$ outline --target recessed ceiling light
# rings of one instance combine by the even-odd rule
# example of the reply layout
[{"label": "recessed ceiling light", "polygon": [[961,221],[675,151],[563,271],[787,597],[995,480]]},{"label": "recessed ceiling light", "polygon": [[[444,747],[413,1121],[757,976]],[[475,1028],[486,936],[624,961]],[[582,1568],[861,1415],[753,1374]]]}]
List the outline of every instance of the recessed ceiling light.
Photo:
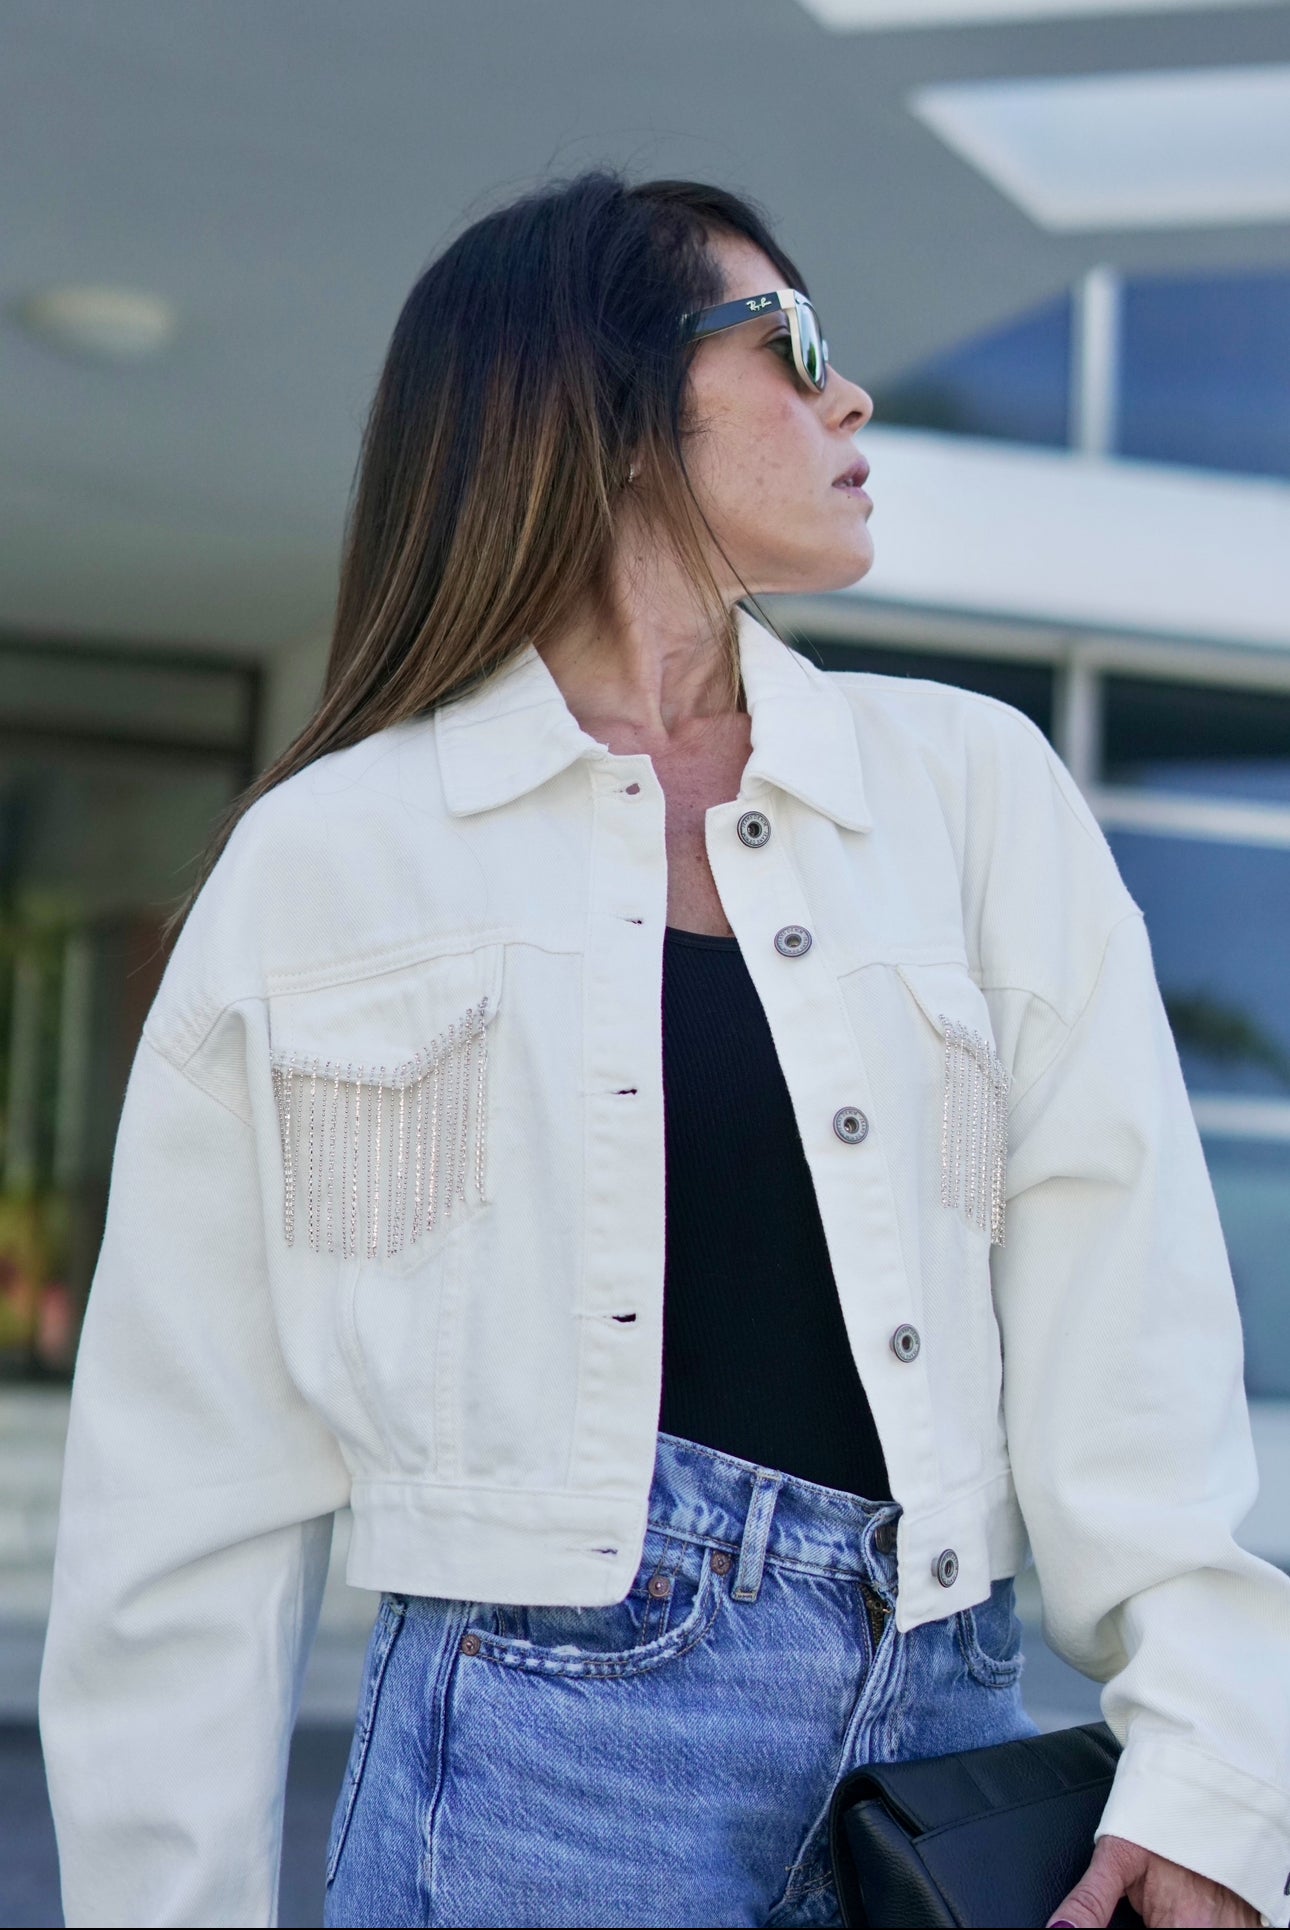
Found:
[{"label": "recessed ceiling light", "polygon": [[1228,5],[1281,4],[1283,0],[800,0],[800,4],[825,25],[836,30],[855,30],[986,24],[991,22],[1192,10],[1217,10]]},{"label": "recessed ceiling light", "polygon": [[177,318],[175,308],[163,299],[143,291],[106,286],[69,284],[38,291],[15,303],[13,313],[25,328],[44,342],[68,352],[106,361],[134,362],[159,352],[174,336]]},{"label": "recessed ceiling light", "polygon": [[1072,230],[1263,222],[1290,219],[1290,64],[942,85],[921,89],[910,100],[914,113],[1045,229]]}]

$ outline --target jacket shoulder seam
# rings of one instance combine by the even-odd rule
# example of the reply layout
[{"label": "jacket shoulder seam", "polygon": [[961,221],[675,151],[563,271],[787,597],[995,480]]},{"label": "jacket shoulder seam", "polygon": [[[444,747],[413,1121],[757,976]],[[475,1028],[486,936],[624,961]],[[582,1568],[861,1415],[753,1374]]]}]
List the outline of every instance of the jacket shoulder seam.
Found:
[{"label": "jacket shoulder seam", "polygon": [[[1075,810],[1062,779],[1063,774],[1073,786],[1074,780],[1062,763],[1055,748],[1036,723],[1017,707],[987,693],[969,690],[957,685],[941,684],[936,679],[884,677],[884,681],[896,684],[921,684],[953,691],[958,699],[983,711],[989,711],[1010,727],[1021,727],[1037,744],[1043,754],[1050,781],[1070,817],[1087,840],[1094,842],[1090,828]],[[834,674],[857,678],[880,678],[883,673],[855,671]]]}]

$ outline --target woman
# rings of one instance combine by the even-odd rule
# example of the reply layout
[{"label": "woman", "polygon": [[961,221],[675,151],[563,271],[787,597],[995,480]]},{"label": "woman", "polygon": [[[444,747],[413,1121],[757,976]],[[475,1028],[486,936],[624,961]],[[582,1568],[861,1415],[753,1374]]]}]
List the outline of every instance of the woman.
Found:
[{"label": "woman", "polygon": [[1236,1308],[1212,1198],[1138,913],[1072,780],[1037,731],[1008,707],[933,684],[819,673],[736,605],[749,594],[846,586],[869,568],[865,393],[829,365],[799,273],[749,206],[716,189],[591,174],[479,221],[419,280],[398,322],[367,433],[324,696],[312,722],[247,796],[184,923],[133,1066],[75,1390],[42,1712],[70,1922],[255,1925],[273,1919],[285,1756],[338,1507],[353,1505],[350,1581],[383,1592],[328,1859],[331,1924],[825,1924],[838,1921],[823,1829],[830,1788],[857,1761],[940,1754],[1027,1734],[1011,1578],[1033,1546],[1053,1642],[1096,1679],[1124,1750],[1089,1879],[1058,1916],[1102,1924],[1125,1891],[1154,1925],[1286,1923],[1288,1582],[1232,1539],[1255,1491]]}]

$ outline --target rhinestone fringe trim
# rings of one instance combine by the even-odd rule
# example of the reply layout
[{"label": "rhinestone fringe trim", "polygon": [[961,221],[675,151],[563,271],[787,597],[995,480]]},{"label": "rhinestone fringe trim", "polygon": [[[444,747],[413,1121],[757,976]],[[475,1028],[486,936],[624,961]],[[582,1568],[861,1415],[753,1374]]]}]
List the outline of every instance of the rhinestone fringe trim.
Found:
[{"label": "rhinestone fringe trim", "polygon": [[1005,1244],[1005,1216],[1007,1097],[1012,1078],[985,1037],[940,1013],[945,1042],[944,1096],[941,1147],[941,1205],[962,1212],[969,1223],[989,1232],[991,1244]]},{"label": "rhinestone fringe trim", "polygon": [[413,1058],[393,1068],[335,1064],[295,1054],[270,1055],[283,1165],[283,1231],[287,1245],[295,1245],[297,1202],[303,1196],[305,1236],[311,1249],[350,1257],[392,1257],[431,1232],[439,1217],[466,1203],[469,1184],[481,1202],[485,1197],[488,1000],[484,998]]}]

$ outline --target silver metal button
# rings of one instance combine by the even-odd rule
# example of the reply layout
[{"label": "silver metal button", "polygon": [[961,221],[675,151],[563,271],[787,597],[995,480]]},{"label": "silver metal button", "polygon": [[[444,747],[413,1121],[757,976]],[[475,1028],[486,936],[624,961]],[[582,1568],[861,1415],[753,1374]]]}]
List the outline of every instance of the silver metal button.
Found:
[{"label": "silver metal button", "polygon": [[868,1135],[869,1123],[865,1114],[856,1107],[842,1107],[835,1113],[832,1123],[834,1132],[840,1139],[849,1144],[858,1144]]},{"label": "silver metal button", "polygon": [[774,939],[775,949],[784,957],[798,957],[804,955],[810,948],[813,942],[812,934],[806,928],[796,925],[788,925],[776,932]]},{"label": "silver metal button", "polygon": [[747,846],[754,848],[760,848],[768,842],[771,834],[770,824],[765,815],[757,811],[750,811],[742,814],[737,821],[737,833],[741,841]]},{"label": "silver metal button", "polygon": [[893,1333],[890,1340],[892,1350],[898,1359],[906,1363],[911,1362],[917,1357],[921,1346],[921,1339],[917,1329],[910,1324],[902,1324]]},{"label": "silver metal button", "polygon": [[952,1549],[945,1549],[937,1556],[933,1566],[933,1572],[938,1583],[945,1588],[953,1586],[959,1575],[959,1562],[956,1552]]}]

